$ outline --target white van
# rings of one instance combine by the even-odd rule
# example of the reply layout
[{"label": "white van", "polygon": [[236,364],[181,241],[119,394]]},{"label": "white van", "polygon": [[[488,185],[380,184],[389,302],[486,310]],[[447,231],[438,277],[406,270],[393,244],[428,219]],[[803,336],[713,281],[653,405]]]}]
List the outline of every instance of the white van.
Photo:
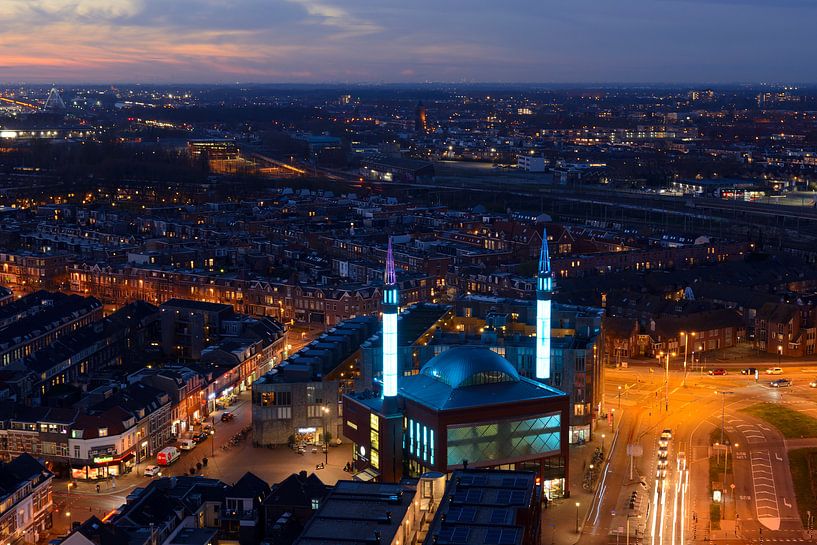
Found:
[{"label": "white van", "polygon": [[166,447],[160,451],[157,455],[157,461],[158,465],[163,466],[169,466],[179,458],[180,454],[176,448],[171,446],[172,447]]},{"label": "white van", "polygon": [[186,439],[181,439],[179,443],[179,449],[188,451],[193,449],[196,445],[196,444],[194,440],[189,438],[184,438]]}]

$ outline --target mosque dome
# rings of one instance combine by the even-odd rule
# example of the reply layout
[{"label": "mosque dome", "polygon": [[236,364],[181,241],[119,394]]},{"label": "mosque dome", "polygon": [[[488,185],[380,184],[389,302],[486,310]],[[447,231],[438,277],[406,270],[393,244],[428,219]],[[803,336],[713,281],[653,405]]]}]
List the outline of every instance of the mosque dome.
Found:
[{"label": "mosque dome", "polygon": [[519,382],[520,376],[512,364],[507,360],[488,348],[480,347],[456,347],[447,350],[428,361],[422,368],[420,373],[446,384],[454,389],[483,384]]}]

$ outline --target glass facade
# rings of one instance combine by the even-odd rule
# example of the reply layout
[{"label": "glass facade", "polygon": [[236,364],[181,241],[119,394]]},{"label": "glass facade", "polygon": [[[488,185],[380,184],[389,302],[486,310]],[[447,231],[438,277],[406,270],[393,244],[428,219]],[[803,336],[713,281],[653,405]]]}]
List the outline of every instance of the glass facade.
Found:
[{"label": "glass facade", "polygon": [[522,420],[507,420],[489,424],[466,426],[449,426],[447,430],[447,466],[460,465],[465,460],[472,464],[517,459],[525,457],[554,454],[560,450],[560,415],[555,413],[551,415]]}]

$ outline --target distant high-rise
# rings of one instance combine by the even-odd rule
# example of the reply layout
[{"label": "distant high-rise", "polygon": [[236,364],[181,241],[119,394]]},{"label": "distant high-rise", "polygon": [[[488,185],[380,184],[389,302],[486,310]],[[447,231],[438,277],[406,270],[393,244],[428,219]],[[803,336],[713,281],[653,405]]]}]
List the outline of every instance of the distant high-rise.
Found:
[{"label": "distant high-rise", "polygon": [[427,116],[426,109],[422,102],[420,101],[417,106],[415,113],[415,132],[424,132],[427,127]]}]

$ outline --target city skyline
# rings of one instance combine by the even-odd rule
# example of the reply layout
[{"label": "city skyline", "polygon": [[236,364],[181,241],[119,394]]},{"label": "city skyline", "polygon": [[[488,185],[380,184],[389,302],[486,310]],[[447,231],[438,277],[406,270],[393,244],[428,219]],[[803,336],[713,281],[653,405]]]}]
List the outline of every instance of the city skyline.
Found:
[{"label": "city skyline", "polygon": [[453,1],[441,5],[423,0],[407,6],[392,1],[370,5],[361,1],[304,0],[213,2],[175,1],[168,6],[154,0],[6,0],[0,8],[4,33],[0,40],[0,79],[6,82],[169,83],[408,83],[431,82],[476,83],[706,83],[817,82],[817,75],[802,68],[808,65],[808,28],[817,8],[812,2],[789,0],[770,7],[758,0],[684,0],[653,2],[630,0],[609,6],[596,0],[585,0],[557,6],[524,1],[506,7]]}]

